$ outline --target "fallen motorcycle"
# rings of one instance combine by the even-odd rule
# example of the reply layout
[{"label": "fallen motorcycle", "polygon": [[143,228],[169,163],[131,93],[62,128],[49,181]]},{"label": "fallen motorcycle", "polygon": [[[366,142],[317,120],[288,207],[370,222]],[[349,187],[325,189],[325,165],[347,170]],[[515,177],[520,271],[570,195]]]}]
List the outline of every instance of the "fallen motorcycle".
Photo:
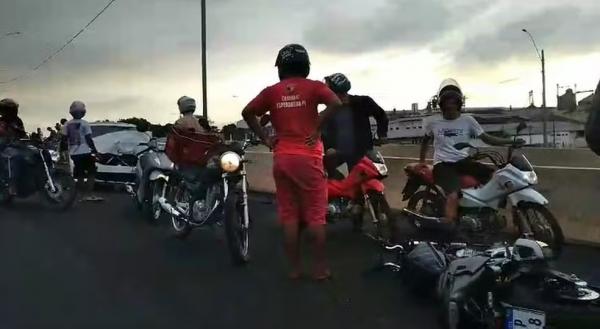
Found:
[{"label": "fallen motorcycle", "polygon": [[[519,237],[527,236],[548,243],[558,254],[564,242],[563,232],[557,220],[547,207],[549,201],[533,188],[539,181],[533,167],[523,154],[513,155],[514,146],[509,147],[506,159],[497,151],[484,151],[465,143],[460,143],[454,146],[458,149],[470,148],[476,152],[469,158],[476,160],[489,159],[497,170],[489,182],[483,185],[472,176],[465,176],[461,178],[462,187],[459,214],[459,226],[464,232],[477,233],[487,232],[494,236],[507,226],[507,220],[501,211],[510,205],[514,226],[519,230]],[[412,163],[405,168],[408,180],[403,191],[404,200],[408,200],[408,205],[402,212],[417,229],[438,228],[444,214],[445,194],[433,181],[432,167]]]},{"label": "fallen motorcycle", "polygon": [[[208,228],[216,226],[224,226],[231,258],[235,265],[244,265],[249,259],[249,240],[250,220],[249,216],[247,182],[244,157],[245,151],[249,146],[259,144],[247,140],[243,145],[237,143],[227,144],[218,144],[210,149],[211,155],[204,168],[197,170],[183,170],[179,168],[175,168],[168,177],[168,186],[166,194],[159,198],[159,202],[163,210],[171,216],[172,231],[177,238],[182,239],[186,238],[193,229]],[[199,197],[197,192],[201,189],[205,189],[204,197]]]},{"label": "fallen motorcycle", "polygon": [[410,241],[402,245],[386,246],[385,250],[394,255],[394,260],[382,264],[399,272],[422,293],[426,289],[431,290],[441,304],[440,320],[446,328],[454,329],[469,328],[493,329],[498,328],[514,329],[523,328],[596,328],[600,320],[600,287],[590,285],[573,274],[567,274],[553,269],[549,262],[553,256],[552,250],[544,242],[526,239],[518,239],[512,246],[500,245],[484,248],[471,246],[464,243],[452,243],[440,244],[429,242]]},{"label": "fallen motorcycle", "polygon": [[363,224],[363,204],[366,208],[369,216],[376,230],[374,237],[381,239],[389,239],[395,230],[392,214],[384,193],[385,187],[382,181],[388,174],[388,170],[382,155],[376,151],[370,151],[352,169],[347,176],[329,177],[327,182],[328,190],[328,221],[334,223],[337,219],[351,217],[355,231],[361,231]]},{"label": "fallen motorcycle", "polygon": [[51,155],[49,151],[40,143],[28,140],[21,140],[6,147],[0,155],[2,174],[0,174],[0,204],[7,204],[11,202],[15,196],[9,193],[9,183],[14,170],[12,166],[15,157],[19,159],[19,168],[20,172],[17,177],[16,192],[16,198],[26,198],[38,193],[50,208],[58,210],[65,210],[73,205],[77,195],[75,185],[75,181],[69,173],[56,167]]}]

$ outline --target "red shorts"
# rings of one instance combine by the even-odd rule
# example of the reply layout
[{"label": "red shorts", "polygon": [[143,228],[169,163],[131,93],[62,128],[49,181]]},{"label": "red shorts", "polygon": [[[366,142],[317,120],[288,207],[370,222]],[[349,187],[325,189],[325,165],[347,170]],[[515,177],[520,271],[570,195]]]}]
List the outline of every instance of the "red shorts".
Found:
[{"label": "red shorts", "polygon": [[278,205],[278,209],[279,219],[282,224],[291,223],[302,221],[309,225],[324,225],[326,222],[327,204],[327,182],[325,177],[322,159],[315,157],[300,155],[275,155],[274,162],[273,173],[276,186],[276,197]]}]

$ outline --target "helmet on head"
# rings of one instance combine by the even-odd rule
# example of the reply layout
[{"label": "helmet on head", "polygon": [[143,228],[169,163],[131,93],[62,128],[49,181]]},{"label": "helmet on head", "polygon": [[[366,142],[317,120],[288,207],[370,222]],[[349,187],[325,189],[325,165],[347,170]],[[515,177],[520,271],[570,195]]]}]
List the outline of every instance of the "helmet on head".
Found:
[{"label": "helmet on head", "polygon": [[442,108],[442,104],[447,100],[454,97],[457,101],[460,107],[462,107],[464,98],[461,87],[456,80],[448,78],[450,79],[446,79],[441,83],[438,94],[438,103]]},{"label": "helmet on head", "polygon": [[325,77],[325,81],[329,87],[334,93],[339,94],[344,94],[348,92],[351,88],[351,83],[345,75],[341,73],[336,73]]},{"label": "helmet on head", "polygon": [[186,96],[182,96],[182,97],[178,99],[177,104],[179,108],[180,113],[183,114],[191,113],[195,112],[196,108],[196,103],[194,99],[190,97]]},{"label": "helmet on head", "polygon": [[288,77],[297,76],[308,77],[310,70],[310,59],[307,50],[302,46],[298,44],[290,44],[285,46],[280,50],[276,59],[275,66],[278,67],[280,79],[283,79]]},{"label": "helmet on head", "polygon": [[85,115],[87,110],[86,109],[86,104],[81,101],[75,101],[71,104],[69,112],[75,120],[76,119],[82,119]]},{"label": "helmet on head", "polygon": [[5,99],[0,100],[0,114],[4,116],[18,116],[18,112],[19,104],[15,101],[14,100],[9,98],[5,98]]}]

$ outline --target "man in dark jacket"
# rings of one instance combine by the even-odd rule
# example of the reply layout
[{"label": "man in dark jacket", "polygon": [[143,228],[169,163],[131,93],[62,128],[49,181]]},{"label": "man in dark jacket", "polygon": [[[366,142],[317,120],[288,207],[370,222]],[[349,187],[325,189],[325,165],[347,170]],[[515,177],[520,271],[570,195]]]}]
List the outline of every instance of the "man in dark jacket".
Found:
[{"label": "man in dark jacket", "polygon": [[593,99],[592,106],[585,129],[585,134],[588,145],[596,154],[600,155],[600,80],[595,92]]},{"label": "man in dark jacket", "polygon": [[2,99],[0,102],[0,178],[0,182],[8,183],[8,189],[9,195],[16,195],[17,191],[17,184],[20,172],[21,162],[22,157],[18,147],[10,144],[14,141],[26,137],[23,122],[18,116],[18,112],[19,104],[11,99]]},{"label": "man in dark jacket", "polygon": [[336,168],[345,162],[350,170],[374,147],[370,118],[373,117],[377,123],[377,136],[379,141],[383,142],[387,139],[388,119],[384,110],[369,96],[357,96],[348,94],[351,84],[347,77],[340,72],[326,77],[325,81],[331,90],[339,97],[343,104],[343,108],[338,111],[335,116],[325,128],[323,134],[323,139],[327,156],[325,160],[328,173],[331,177],[336,176]]}]

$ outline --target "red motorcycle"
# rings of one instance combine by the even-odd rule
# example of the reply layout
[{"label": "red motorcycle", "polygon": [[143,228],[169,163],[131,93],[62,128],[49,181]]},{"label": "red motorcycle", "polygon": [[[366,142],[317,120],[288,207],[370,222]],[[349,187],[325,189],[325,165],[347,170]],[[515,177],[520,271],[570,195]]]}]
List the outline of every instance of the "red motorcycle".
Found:
[{"label": "red motorcycle", "polygon": [[388,174],[388,170],[382,155],[376,151],[371,151],[358,162],[352,169],[346,177],[329,177],[328,182],[328,198],[329,202],[328,213],[328,222],[332,223],[341,218],[351,217],[355,231],[362,231],[364,211],[366,209],[375,228],[374,237],[379,240],[389,240],[395,230],[390,208],[384,194],[385,187],[382,181]]}]

